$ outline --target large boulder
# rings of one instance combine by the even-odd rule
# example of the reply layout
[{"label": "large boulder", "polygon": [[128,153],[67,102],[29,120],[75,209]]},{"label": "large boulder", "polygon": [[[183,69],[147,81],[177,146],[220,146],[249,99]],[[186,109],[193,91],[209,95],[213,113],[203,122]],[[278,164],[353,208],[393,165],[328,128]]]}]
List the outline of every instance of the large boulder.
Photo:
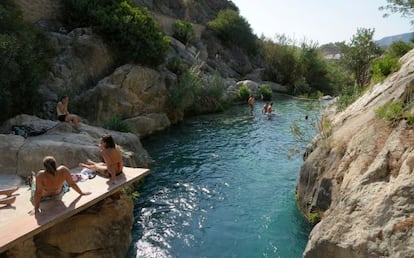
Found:
[{"label": "large boulder", "polygon": [[42,135],[25,138],[21,136],[10,134],[0,134],[1,143],[0,148],[2,155],[0,155],[0,174],[15,174],[26,178],[33,171],[37,171],[43,168],[42,160],[46,156],[53,155],[59,164],[63,164],[71,168],[77,167],[79,163],[88,159],[97,160],[101,160],[98,144],[102,134],[111,133],[121,152],[126,166],[137,167],[147,167],[151,162],[149,155],[143,147],[139,139],[135,134],[112,131],[97,127],[81,124],[79,132],[69,123],[46,120],[31,116],[25,115],[20,115],[9,120],[3,125],[2,130],[4,132],[13,125],[25,125],[34,128],[45,128],[46,132]]},{"label": "large boulder", "polygon": [[161,73],[152,69],[135,65],[127,64],[116,69],[114,73],[100,81],[97,86],[89,90],[73,101],[77,103],[81,115],[93,123],[100,124],[106,123],[111,117],[118,116],[124,119],[137,121],[141,116],[145,121],[149,116],[153,121],[153,127],[142,130],[136,127],[131,128],[133,132],[139,132],[141,137],[149,132],[153,132],[164,129],[170,126],[170,122],[164,114],[167,100],[168,92],[166,88],[164,78]]},{"label": "large boulder", "polygon": [[259,84],[258,83],[251,80],[242,80],[244,81],[239,81],[232,84],[227,88],[226,93],[226,98],[233,99],[233,100],[238,98],[239,91],[240,87],[245,86],[249,89],[250,93],[254,96],[257,96]]}]

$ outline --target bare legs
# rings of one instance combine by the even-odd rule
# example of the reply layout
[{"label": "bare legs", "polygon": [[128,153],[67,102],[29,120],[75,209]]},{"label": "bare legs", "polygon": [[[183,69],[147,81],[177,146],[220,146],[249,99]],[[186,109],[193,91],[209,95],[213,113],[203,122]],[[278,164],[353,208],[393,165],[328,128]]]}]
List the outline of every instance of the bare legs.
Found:
[{"label": "bare legs", "polygon": [[79,167],[87,168],[93,170],[97,172],[103,176],[108,177],[110,176],[109,172],[108,172],[106,164],[102,162],[95,162],[89,159],[88,158],[87,163],[79,163]]},{"label": "bare legs", "polygon": [[65,121],[66,122],[71,122],[76,126],[74,127],[79,128],[80,123],[79,121],[79,117],[76,115],[72,114],[68,114],[67,116],[66,114]]}]

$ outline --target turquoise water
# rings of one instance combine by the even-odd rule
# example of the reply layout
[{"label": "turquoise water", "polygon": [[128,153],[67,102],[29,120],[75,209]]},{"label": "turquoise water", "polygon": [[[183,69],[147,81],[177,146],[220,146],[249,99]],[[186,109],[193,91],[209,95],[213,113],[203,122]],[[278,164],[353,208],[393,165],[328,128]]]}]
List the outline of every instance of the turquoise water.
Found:
[{"label": "turquoise water", "polygon": [[[299,146],[291,135],[290,126],[294,120],[311,133],[315,133],[310,121],[304,119],[305,115],[315,115],[308,109],[313,108],[309,101],[301,101],[277,95],[273,100],[276,113],[271,120],[266,120],[261,114],[262,102],[256,102],[254,116],[250,116],[247,105],[232,108],[223,114],[208,115],[190,119],[159,134],[143,140],[143,144],[153,159],[152,173],[139,188],[141,195],[135,204],[135,221],[133,231],[133,244],[127,257],[204,257],[208,258],[233,257],[241,258],[262,257],[275,257],[288,258],[301,257],[305,247],[310,227],[298,210],[295,201],[295,189],[302,160],[300,155],[292,156],[288,155],[288,149]],[[303,147],[304,143],[298,143]]]}]

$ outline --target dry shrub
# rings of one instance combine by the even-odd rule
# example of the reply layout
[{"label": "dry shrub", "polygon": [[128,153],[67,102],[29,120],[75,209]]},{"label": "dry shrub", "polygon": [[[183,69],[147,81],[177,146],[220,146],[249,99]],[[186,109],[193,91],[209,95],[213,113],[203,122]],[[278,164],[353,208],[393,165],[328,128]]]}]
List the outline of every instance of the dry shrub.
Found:
[{"label": "dry shrub", "polygon": [[410,217],[394,225],[393,232],[393,234],[400,232],[406,231],[412,229],[414,225],[414,217]]}]

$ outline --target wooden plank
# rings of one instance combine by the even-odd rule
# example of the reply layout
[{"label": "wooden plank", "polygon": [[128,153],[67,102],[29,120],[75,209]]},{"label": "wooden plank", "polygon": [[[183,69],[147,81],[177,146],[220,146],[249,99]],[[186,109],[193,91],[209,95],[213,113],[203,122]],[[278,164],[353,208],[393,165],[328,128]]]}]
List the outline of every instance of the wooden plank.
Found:
[{"label": "wooden plank", "polygon": [[41,202],[40,208],[43,211],[35,216],[29,212],[33,210],[33,206],[30,201],[30,191],[28,186],[22,186],[14,193],[16,200],[12,205],[4,206],[0,205],[0,253],[9,249],[14,245],[27,239],[86,209],[120,190],[125,186],[137,181],[150,173],[150,169],[124,167],[124,173],[117,177],[116,184],[109,184],[108,179],[98,176],[92,179],[82,182],[78,182],[78,186],[84,191],[89,191],[93,193],[89,195],[81,196],[75,191],[71,187],[70,191],[63,195],[62,200],[53,200]]}]

